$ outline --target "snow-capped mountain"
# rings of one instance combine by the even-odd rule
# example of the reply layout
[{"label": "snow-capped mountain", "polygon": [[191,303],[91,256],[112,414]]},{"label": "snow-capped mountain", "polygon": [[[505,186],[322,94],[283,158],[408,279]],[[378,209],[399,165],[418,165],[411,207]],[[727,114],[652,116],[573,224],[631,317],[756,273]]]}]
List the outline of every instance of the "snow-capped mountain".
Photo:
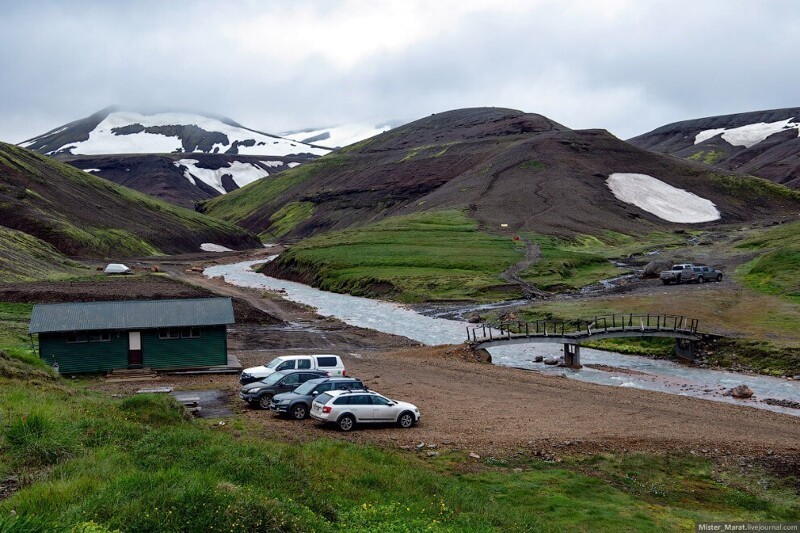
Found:
[{"label": "snow-capped mountain", "polygon": [[718,168],[752,174],[795,188],[800,188],[800,108],[783,109],[753,112],[689,120],[667,125],[629,140],[631,144],[657,152],[669,154],[691,160],[712,165]]},{"label": "snow-capped mountain", "polygon": [[247,128],[229,119],[184,112],[141,113],[111,107],[21,143],[23,147],[54,157],[85,171],[171,202],[190,207],[196,202],[229,192],[257,180],[329,153],[329,149]]},{"label": "snow-capped mountain", "polygon": [[270,156],[313,155],[318,156],[327,154],[330,150],[274,135],[264,133],[246,128],[229,119],[211,117],[193,113],[167,112],[148,114],[108,108],[89,117],[76,121],[24,142],[19,145],[49,155],[99,155],[131,153],[171,153],[188,152],[221,153],[232,155],[265,155]]},{"label": "snow-capped mountain", "polygon": [[400,121],[389,121],[377,124],[369,123],[355,123],[331,127],[287,132],[281,134],[282,136],[299,142],[308,143],[332,149],[344,147],[361,141],[389,130],[402,124]]}]

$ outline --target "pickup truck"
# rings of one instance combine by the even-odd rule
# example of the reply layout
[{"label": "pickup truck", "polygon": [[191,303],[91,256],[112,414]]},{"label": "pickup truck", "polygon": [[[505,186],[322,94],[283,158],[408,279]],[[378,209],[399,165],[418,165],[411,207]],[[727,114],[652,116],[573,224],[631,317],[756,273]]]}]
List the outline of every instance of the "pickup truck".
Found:
[{"label": "pickup truck", "polygon": [[678,284],[692,282],[703,283],[706,281],[721,281],[723,276],[722,272],[710,266],[689,264],[678,264],[673,266],[670,270],[660,272],[660,278],[663,284],[668,285],[672,283]]}]

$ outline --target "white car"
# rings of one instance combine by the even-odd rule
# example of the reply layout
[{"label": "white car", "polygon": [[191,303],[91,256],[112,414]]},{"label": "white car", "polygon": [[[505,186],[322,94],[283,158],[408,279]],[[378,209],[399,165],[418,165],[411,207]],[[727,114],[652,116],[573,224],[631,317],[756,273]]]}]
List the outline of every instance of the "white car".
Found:
[{"label": "white car", "polygon": [[243,385],[265,378],[277,371],[306,370],[319,370],[326,371],[330,377],[342,376],[346,376],[346,371],[343,363],[340,357],[336,355],[326,354],[322,355],[287,355],[278,357],[263,365],[244,369],[240,376],[240,383]]},{"label": "white car", "polygon": [[420,410],[414,404],[389,399],[373,391],[365,390],[337,390],[324,393],[320,395],[313,401],[310,416],[315,419],[327,423],[335,423],[341,431],[351,431],[356,423],[395,423],[403,428],[410,428],[420,420]]}]

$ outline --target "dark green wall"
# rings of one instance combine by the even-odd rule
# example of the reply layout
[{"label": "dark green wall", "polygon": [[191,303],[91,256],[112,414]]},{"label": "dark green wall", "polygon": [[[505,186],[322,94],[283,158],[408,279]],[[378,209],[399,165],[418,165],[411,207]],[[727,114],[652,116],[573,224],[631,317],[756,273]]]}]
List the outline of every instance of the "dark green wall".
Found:
[{"label": "dark green wall", "polygon": [[200,338],[159,339],[159,334],[157,330],[146,330],[142,332],[143,366],[149,368],[180,368],[225,365],[227,361],[226,338],[226,326],[202,327]]},{"label": "dark green wall", "polygon": [[[158,330],[141,330],[143,363],[144,368],[182,368],[226,365],[227,359],[226,326],[201,327],[201,336],[197,338],[159,339]],[[128,331],[111,332],[111,341],[103,342],[67,343],[65,334],[57,333],[39,334],[39,348],[41,358],[49,364],[58,362],[60,373],[79,373],[108,371],[128,368]]]}]

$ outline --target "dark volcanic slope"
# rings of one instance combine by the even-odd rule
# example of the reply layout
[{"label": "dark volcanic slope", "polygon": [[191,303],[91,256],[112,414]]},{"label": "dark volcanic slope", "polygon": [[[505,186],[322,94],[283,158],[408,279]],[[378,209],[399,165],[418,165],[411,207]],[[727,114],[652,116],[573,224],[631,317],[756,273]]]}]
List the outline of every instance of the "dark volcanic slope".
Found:
[{"label": "dark volcanic slope", "polygon": [[[800,188],[800,139],[798,133],[800,126],[800,107],[703,118],[679,122],[667,125],[631,139],[627,142],[642,148],[714,165],[718,168],[755,175],[795,188]],[[761,135],[756,135],[756,130],[763,130]]]},{"label": "dark volcanic slope", "polygon": [[711,173],[706,166],[656,154],[633,146],[601,130],[573,131],[542,116],[507,109],[481,108],[450,111],[422,119],[206,203],[205,208],[213,215],[235,221],[252,230],[276,236],[303,237],[322,231],[360,225],[394,215],[433,209],[465,208],[489,230],[508,223],[509,228],[558,235],[601,232],[611,230],[632,234],[685,226],[668,222],[616,198],[605,183],[610,173],[644,173],[713,201],[722,214],[723,223],[796,212],[800,207],[799,196],[784,188],[753,178],[730,177],[724,172]]},{"label": "dark volcanic slope", "polygon": [[[92,174],[157,198],[191,209],[199,202],[210,199],[239,188],[237,180],[241,174],[261,171],[260,175],[264,177],[290,168],[289,164],[309,161],[303,157],[254,156],[219,154],[191,153],[193,154],[143,154],[76,156],[63,156],[59,158],[66,163],[79,169],[91,171]],[[198,173],[197,168],[215,170],[219,170],[221,190],[203,180],[204,174]],[[180,163],[184,159],[189,159],[197,162],[194,167],[190,168]]]},{"label": "dark volcanic slope", "polygon": [[0,225],[32,235],[50,244],[63,253],[74,255],[121,257],[125,256],[198,251],[201,243],[210,242],[234,248],[252,247],[259,244],[255,237],[237,227],[155,199],[96,177],[31,151],[0,142]]}]

